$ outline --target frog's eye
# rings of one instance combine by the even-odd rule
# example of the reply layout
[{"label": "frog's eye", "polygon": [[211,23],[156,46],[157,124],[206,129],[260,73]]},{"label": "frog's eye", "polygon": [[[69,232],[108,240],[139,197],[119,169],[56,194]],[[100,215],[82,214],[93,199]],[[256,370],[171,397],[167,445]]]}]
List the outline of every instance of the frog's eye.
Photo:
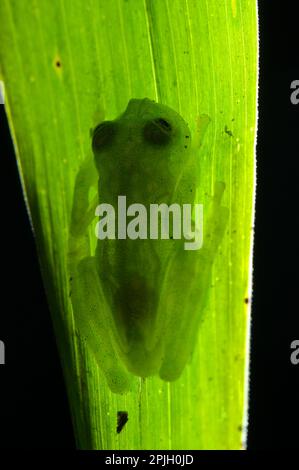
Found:
[{"label": "frog's eye", "polygon": [[143,133],[145,140],[152,144],[157,145],[166,145],[170,142],[173,131],[171,124],[166,119],[162,118],[157,118],[147,122],[144,127]]},{"label": "frog's eye", "polygon": [[94,152],[97,152],[110,145],[113,141],[116,133],[117,127],[115,123],[111,121],[104,121],[95,128],[93,132],[92,141],[92,148]]}]

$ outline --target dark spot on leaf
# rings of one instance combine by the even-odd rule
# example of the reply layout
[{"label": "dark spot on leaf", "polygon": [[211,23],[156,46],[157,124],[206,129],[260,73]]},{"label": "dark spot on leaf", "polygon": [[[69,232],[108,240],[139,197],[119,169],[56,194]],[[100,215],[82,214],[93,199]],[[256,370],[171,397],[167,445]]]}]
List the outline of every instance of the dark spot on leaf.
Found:
[{"label": "dark spot on leaf", "polygon": [[117,427],[116,429],[117,433],[120,433],[127,422],[128,420],[128,412],[124,411],[118,411],[117,414]]},{"label": "dark spot on leaf", "polygon": [[248,304],[249,302],[249,298],[246,297],[244,300],[245,304]]},{"label": "dark spot on leaf", "polygon": [[233,137],[233,134],[231,130],[230,131],[226,125],[224,129],[224,130],[226,134],[227,134],[231,137]]},{"label": "dark spot on leaf", "polygon": [[55,64],[57,68],[60,68],[61,67],[61,63],[58,59]]}]

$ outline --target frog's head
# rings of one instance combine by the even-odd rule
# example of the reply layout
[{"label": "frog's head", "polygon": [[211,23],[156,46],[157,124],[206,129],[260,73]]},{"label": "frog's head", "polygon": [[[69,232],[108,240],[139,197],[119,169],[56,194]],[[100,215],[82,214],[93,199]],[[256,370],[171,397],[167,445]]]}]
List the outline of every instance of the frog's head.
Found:
[{"label": "frog's head", "polygon": [[[129,181],[132,189],[136,195],[143,192],[145,200],[149,197],[153,189],[145,190],[152,187],[155,181],[158,189],[154,191],[158,197],[162,187],[164,193],[172,194],[184,172],[190,156],[191,135],[187,124],[179,114],[167,106],[155,102],[149,99],[144,99],[131,99],[123,115],[112,121],[104,121],[94,129],[92,137],[92,145],[96,166],[100,175],[108,181],[114,181],[115,191],[125,181]],[[148,186],[147,182],[152,182]]]},{"label": "frog's head", "polygon": [[[169,107],[145,98],[146,99],[131,99],[124,113],[118,118],[112,121],[105,121],[101,123],[93,130],[92,137],[92,147],[96,160],[104,153],[110,153],[119,154],[114,150],[121,150],[127,154],[127,149],[131,150],[131,158],[141,158],[148,154],[152,155],[164,153],[170,154],[170,150],[185,150],[189,148],[191,136],[188,126],[181,116]],[[139,148],[140,155],[135,153]]]}]

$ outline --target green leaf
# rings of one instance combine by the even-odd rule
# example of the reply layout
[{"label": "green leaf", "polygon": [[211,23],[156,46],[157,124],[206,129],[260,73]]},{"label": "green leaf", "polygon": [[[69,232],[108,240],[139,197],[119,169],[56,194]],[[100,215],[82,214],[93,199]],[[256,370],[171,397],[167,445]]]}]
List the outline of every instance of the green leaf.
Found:
[{"label": "green leaf", "polygon": [[[24,190],[36,238],[41,268],[50,306],[64,371],[78,447],[98,449],[239,449],[245,437],[247,390],[248,342],[252,247],[252,235],[255,173],[254,153],[256,122],[257,66],[257,9],[255,0],[66,0],[1,0],[0,5],[0,73],[6,89],[6,108]],[[90,130],[103,119],[115,119],[126,107],[130,99],[145,97],[167,104],[183,116],[194,135],[198,117],[204,113],[211,118],[201,151],[202,190],[210,194],[216,180],[226,182],[223,204],[230,209],[229,225],[214,265],[208,305],[198,335],[198,344],[181,378],[171,384],[157,378],[135,379],[131,393],[120,395],[112,393],[96,363],[76,331],[69,296],[67,257],[70,217],[75,179],[80,163],[91,153]],[[120,433],[116,432],[118,412],[128,412],[128,421]],[[96,244],[91,232],[91,254]]]}]

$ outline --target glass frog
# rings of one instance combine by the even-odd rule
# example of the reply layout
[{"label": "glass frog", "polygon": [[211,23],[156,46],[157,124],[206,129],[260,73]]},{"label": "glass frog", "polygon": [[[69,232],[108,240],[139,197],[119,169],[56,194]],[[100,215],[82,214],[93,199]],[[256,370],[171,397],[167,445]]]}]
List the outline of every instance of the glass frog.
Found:
[{"label": "glass frog", "polygon": [[[209,290],[212,265],[226,225],[228,210],[220,204],[225,184],[217,181],[207,208],[203,208],[203,244],[200,250],[184,250],[184,239],[171,236],[174,231],[172,223],[169,237],[145,238],[140,235],[133,239],[117,232],[113,238],[98,239],[94,256],[89,256],[88,227],[95,217],[95,207],[101,203],[111,204],[119,218],[118,196],[126,196],[126,205],[141,204],[150,212],[150,204],[163,204],[194,205],[199,184],[200,147],[209,119],[206,115],[201,117],[195,143],[191,145],[191,135],[187,124],[179,114],[167,106],[145,99],[131,99],[123,115],[114,120],[101,122],[92,132],[93,158],[88,158],[81,167],[76,178],[70,228],[69,265],[71,288],[71,299],[76,326],[81,337],[85,339],[88,347],[93,353],[113,392],[122,393],[129,389],[132,375],[143,377],[158,375],[165,381],[172,381],[179,378],[193,351]],[[94,201],[89,202],[90,188],[98,186]]]}]

